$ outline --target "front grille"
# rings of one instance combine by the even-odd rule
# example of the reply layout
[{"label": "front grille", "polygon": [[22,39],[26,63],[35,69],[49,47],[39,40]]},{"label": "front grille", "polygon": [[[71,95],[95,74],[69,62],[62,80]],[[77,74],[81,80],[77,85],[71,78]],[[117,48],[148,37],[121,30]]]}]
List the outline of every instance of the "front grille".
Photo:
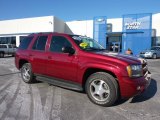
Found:
[{"label": "front grille", "polygon": [[148,67],[147,62],[143,63],[142,62],[143,74],[144,76],[148,71]]}]

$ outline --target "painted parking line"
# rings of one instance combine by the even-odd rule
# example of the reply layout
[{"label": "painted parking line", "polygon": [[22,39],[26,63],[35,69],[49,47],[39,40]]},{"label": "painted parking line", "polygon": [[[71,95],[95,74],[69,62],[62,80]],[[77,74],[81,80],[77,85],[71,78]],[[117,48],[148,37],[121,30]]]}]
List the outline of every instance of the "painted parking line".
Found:
[{"label": "painted parking line", "polygon": [[[2,101],[0,105],[0,119],[2,120],[8,116],[10,114],[9,111],[12,106],[12,105],[16,99],[17,97],[20,86],[20,81],[15,81],[7,88],[6,89],[4,92],[6,95],[7,96],[3,99],[1,99]],[[15,111],[16,110],[12,111],[15,112]]]}]

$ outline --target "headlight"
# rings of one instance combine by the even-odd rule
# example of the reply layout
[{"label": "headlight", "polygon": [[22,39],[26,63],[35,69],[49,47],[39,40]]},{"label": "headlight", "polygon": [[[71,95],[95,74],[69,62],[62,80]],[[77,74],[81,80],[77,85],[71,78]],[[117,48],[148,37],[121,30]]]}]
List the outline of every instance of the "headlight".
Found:
[{"label": "headlight", "polygon": [[127,65],[127,70],[129,77],[139,77],[143,76],[143,74],[142,65],[129,65],[128,67]]}]

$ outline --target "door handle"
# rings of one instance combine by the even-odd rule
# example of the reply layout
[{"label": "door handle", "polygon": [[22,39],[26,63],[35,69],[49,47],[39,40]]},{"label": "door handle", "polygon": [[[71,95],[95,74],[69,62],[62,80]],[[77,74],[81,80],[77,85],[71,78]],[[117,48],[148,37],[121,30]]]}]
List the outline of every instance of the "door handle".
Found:
[{"label": "door handle", "polygon": [[52,59],[52,56],[48,56],[48,59]]},{"label": "door handle", "polygon": [[29,54],[29,57],[32,57],[33,55],[34,54]]}]

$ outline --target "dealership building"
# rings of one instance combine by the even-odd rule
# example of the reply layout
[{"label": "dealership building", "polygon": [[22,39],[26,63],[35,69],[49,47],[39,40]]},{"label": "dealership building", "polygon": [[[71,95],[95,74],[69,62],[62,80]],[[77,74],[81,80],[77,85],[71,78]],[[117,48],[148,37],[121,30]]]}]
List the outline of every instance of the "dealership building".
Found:
[{"label": "dealership building", "polygon": [[133,14],[123,15],[122,18],[115,18],[111,19],[106,16],[97,16],[95,17],[91,20],[78,20],[65,22],[61,20],[54,16],[48,16],[40,17],[28,18],[9,20],[4,20],[0,21],[0,44],[10,43],[15,45],[18,46],[25,36],[26,36],[32,33],[47,32],[55,32],[71,34],[76,34],[86,36],[93,38],[98,41],[101,45],[110,51],[124,53],[129,47],[133,52],[134,54],[138,54],[141,50],[149,49],[153,46],[160,46],[160,13],[154,14],[148,13],[145,13],[141,14]]}]

